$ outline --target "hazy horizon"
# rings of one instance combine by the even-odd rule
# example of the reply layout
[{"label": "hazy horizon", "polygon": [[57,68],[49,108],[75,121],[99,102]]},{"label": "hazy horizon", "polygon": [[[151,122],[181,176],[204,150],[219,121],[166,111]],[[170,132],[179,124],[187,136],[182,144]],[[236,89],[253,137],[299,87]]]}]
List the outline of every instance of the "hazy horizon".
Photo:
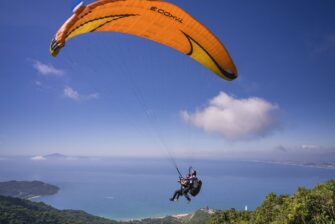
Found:
[{"label": "hazy horizon", "polygon": [[290,161],[294,162],[312,162],[319,163],[326,162],[335,163],[334,156],[334,152],[328,152],[323,154],[319,154],[312,153],[303,157],[301,157],[300,153],[291,153],[287,154],[279,152],[280,153],[271,153],[264,156],[264,153],[256,154],[252,156],[248,155],[244,156],[240,154],[227,154],[223,156],[219,156],[187,155],[176,155],[172,157],[168,155],[121,155],[123,154],[117,155],[113,154],[109,155],[89,154],[70,154],[54,152],[49,154],[32,154],[10,155],[0,155],[0,161],[9,158],[13,158],[20,157],[27,158],[31,160],[36,162],[48,160],[49,161],[54,159],[61,160],[67,160],[74,163],[80,159],[122,159],[155,159],[164,160],[168,161],[172,159],[177,162],[192,161],[204,161],[208,160],[219,161],[259,161],[270,162],[274,161],[281,162],[286,162]]}]

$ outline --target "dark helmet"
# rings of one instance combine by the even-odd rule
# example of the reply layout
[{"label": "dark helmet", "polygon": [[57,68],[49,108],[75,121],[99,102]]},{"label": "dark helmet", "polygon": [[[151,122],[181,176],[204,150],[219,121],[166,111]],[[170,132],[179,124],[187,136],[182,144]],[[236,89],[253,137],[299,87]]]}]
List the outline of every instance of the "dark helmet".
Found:
[{"label": "dark helmet", "polygon": [[192,175],[196,176],[197,174],[195,170],[192,170],[191,176]]}]

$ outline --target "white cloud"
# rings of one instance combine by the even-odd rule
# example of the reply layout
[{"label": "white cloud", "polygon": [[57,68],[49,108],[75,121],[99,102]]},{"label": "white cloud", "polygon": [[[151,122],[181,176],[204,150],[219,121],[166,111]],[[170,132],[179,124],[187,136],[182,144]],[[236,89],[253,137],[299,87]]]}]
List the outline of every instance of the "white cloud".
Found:
[{"label": "white cloud", "polygon": [[182,111],[181,114],[184,121],[197,127],[201,128],[210,133],[218,133],[228,139],[233,140],[252,139],[250,138],[265,136],[278,127],[279,122],[278,115],[279,108],[278,106],[260,98],[254,97],[243,99],[238,99],[223,92],[220,92],[219,95],[210,100],[208,106],[193,113],[190,113],[186,111]]},{"label": "white cloud", "polygon": [[71,99],[76,100],[80,100],[80,96],[79,93],[70,87],[66,86],[68,87],[65,87],[63,93],[65,94],[63,95]]},{"label": "white cloud", "polygon": [[31,160],[37,161],[46,160],[46,158],[42,156],[33,156],[35,157],[31,157]]},{"label": "white cloud", "polygon": [[64,75],[64,71],[56,68],[52,65],[49,64],[49,65],[43,63],[37,60],[33,62],[33,67],[41,74],[47,76],[60,76]]},{"label": "white cloud", "polygon": [[79,91],[77,91],[72,88],[68,86],[66,86],[63,91],[64,96],[71,99],[76,101],[89,100],[98,99],[99,97],[99,93],[94,93],[87,95],[82,95],[77,92]]}]

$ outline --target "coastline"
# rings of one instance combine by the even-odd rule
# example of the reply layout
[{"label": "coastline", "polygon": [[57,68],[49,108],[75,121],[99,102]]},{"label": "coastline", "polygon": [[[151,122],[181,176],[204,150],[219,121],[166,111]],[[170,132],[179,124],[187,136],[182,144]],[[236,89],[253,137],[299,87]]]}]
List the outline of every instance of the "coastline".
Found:
[{"label": "coastline", "polygon": [[335,170],[335,163],[326,163],[322,164],[306,162],[288,161],[274,161],[256,160],[251,160],[251,162],[259,163],[272,164],[280,165],[295,166],[309,168],[325,169],[330,170]]},{"label": "coastline", "polygon": [[[147,217],[129,218],[117,220],[117,221],[127,221],[125,222],[134,221],[141,221],[149,219],[153,219],[155,220],[160,219],[164,219],[170,217],[172,217],[179,220],[191,220],[198,211],[200,211],[208,214],[211,215],[215,213],[216,209],[208,208],[202,208],[198,209],[193,211],[194,212],[184,213],[180,213],[168,215],[160,216],[159,215],[157,216],[154,215]],[[107,219],[111,219],[116,220],[110,217]],[[105,216],[104,218],[106,218]]]},{"label": "coastline", "polygon": [[141,221],[149,219],[163,219],[168,217],[172,217],[178,219],[183,219],[189,217],[187,216],[191,217],[195,214],[193,213],[176,213],[178,214],[164,215],[153,215],[145,217],[138,217],[128,218],[116,219],[112,217],[108,216],[104,216],[98,215],[100,217],[109,219],[124,222],[137,221]]},{"label": "coastline", "polygon": [[35,195],[37,196],[32,196],[27,198],[27,200],[31,200],[35,199],[40,198],[43,196],[41,195]]}]

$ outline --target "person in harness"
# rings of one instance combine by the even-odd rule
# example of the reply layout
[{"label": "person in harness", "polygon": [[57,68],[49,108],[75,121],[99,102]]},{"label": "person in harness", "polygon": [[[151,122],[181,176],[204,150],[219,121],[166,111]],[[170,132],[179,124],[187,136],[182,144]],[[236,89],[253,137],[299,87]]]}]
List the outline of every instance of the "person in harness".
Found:
[{"label": "person in harness", "polygon": [[179,182],[181,186],[180,189],[176,190],[172,198],[170,198],[170,201],[177,201],[181,195],[184,195],[188,202],[189,204],[191,200],[191,199],[188,193],[189,193],[193,196],[196,196],[199,192],[202,184],[200,180],[197,178],[197,174],[195,170],[192,169],[192,172],[188,172],[190,173],[185,177],[179,177],[181,178],[177,181]]}]

